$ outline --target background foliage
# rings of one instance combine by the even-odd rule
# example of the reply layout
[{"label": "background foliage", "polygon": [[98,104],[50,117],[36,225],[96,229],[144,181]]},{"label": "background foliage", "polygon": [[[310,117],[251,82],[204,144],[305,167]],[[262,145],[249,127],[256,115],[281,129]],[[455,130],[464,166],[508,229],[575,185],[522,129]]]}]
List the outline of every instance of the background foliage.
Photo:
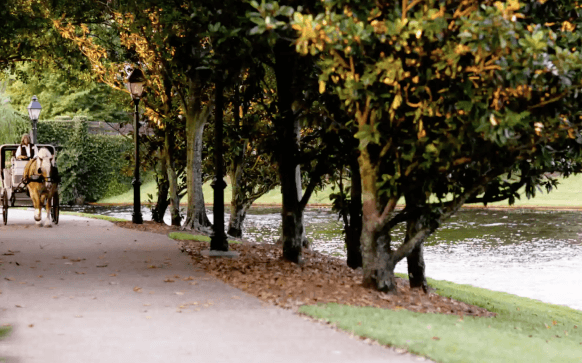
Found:
[{"label": "background foliage", "polygon": [[58,146],[57,164],[61,175],[62,182],[59,189],[60,193],[61,203],[80,202],[94,202],[101,198],[120,194],[131,188],[131,175],[128,169],[132,163],[131,158],[132,143],[130,139],[124,136],[116,136],[89,134],[86,122],[77,120],[73,121],[40,121],[38,127],[38,133],[39,143],[52,144]]}]

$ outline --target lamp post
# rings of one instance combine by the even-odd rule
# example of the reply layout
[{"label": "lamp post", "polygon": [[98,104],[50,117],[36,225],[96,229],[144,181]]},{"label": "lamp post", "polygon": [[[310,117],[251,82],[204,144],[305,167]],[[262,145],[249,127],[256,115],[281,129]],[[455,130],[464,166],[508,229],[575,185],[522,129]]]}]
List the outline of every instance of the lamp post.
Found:
[{"label": "lamp post", "polygon": [[27,108],[29,113],[29,116],[31,120],[32,124],[32,143],[35,144],[37,143],[37,124],[42,107],[38,101],[37,97],[33,96],[31,101]]},{"label": "lamp post", "polygon": [[223,107],[224,100],[223,93],[224,86],[221,80],[216,82],[215,90],[216,94],[215,101],[215,146],[214,150],[215,172],[215,178],[212,184],[214,191],[214,204],[213,213],[214,217],[213,232],[211,236],[210,247],[210,251],[229,251],[228,241],[224,229],[224,189],[226,185],[223,179],[224,175],[223,166]]},{"label": "lamp post", "polygon": [[134,69],[128,76],[126,86],[130,92],[135,106],[134,115],[134,156],[135,160],[134,177],[132,183],[134,190],[134,208],[132,216],[132,222],[135,224],[143,224],[143,219],[141,211],[140,192],[140,184],[141,186],[139,171],[140,164],[139,151],[139,118],[138,107],[140,99],[144,93],[143,88],[145,81],[145,77],[140,69]]}]

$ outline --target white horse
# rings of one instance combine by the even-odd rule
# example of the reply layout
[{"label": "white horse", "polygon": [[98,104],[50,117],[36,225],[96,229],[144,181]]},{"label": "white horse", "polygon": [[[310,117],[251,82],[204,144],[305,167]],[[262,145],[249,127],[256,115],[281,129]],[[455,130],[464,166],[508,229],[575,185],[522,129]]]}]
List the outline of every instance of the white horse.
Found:
[{"label": "white horse", "polygon": [[27,186],[35,211],[34,217],[37,225],[41,227],[42,213],[42,208],[45,204],[46,212],[46,218],[44,222],[44,227],[52,227],[51,207],[53,195],[57,190],[58,184],[51,179],[54,167],[53,156],[47,148],[41,148],[36,158],[29,161],[25,167],[24,176],[27,180]]}]

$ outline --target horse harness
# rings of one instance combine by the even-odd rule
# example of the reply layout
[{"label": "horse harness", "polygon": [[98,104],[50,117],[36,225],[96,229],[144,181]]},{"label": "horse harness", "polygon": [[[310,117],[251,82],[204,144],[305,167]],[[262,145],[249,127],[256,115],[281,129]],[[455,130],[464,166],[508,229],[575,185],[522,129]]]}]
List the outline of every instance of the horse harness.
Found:
[{"label": "horse harness", "polygon": [[[60,178],[55,178],[51,176],[47,178],[45,178],[42,174],[38,173],[34,173],[28,177],[23,178],[22,182],[25,186],[30,183],[54,183],[58,184],[60,182]],[[31,163],[33,160],[36,164],[38,157],[35,157],[31,159]],[[51,175],[53,172],[54,167],[51,164]]]}]

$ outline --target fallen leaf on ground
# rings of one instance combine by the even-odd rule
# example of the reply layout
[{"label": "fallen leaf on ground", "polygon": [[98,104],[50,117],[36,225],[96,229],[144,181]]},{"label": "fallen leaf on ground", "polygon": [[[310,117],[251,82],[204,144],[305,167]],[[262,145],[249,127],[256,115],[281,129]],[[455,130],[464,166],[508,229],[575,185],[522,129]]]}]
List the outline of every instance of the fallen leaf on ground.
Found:
[{"label": "fallen leaf on ground", "polygon": [[114,277],[118,275],[115,273],[113,273],[108,276]]},{"label": "fallen leaf on ground", "polygon": [[14,306],[18,308],[22,308],[25,306],[20,305],[16,304],[18,305],[16,305]]},{"label": "fallen leaf on ground", "polygon": [[137,286],[133,288],[133,291],[136,292],[140,293],[142,292],[142,288],[141,288]]},{"label": "fallen leaf on ground", "polygon": [[80,315],[75,315],[75,318],[81,318],[84,316]]},{"label": "fallen leaf on ground", "polygon": [[176,281],[170,278],[166,278],[164,281],[164,282],[171,283],[175,282]]},{"label": "fallen leaf on ground", "polygon": [[86,273],[85,272],[81,272],[75,271],[76,274],[81,275],[85,275]]},{"label": "fallen leaf on ground", "polygon": [[144,303],[143,306],[151,306],[151,304],[149,303]]},{"label": "fallen leaf on ground", "polygon": [[30,328],[34,327],[34,324],[29,324],[28,327]]},{"label": "fallen leaf on ground", "polygon": [[14,281],[16,280],[12,277],[5,277],[5,280],[10,281]]},{"label": "fallen leaf on ground", "polygon": [[184,292],[177,292],[174,294],[179,295],[184,295]]},{"label": "fallen leaf on ground", "polygon": [[190,276],[188,277],[186,277],[181,280],[185,281],[191,281],[195,279],[194,277]]},{"label": "fallen leaf on ground", "polygon": [[[416,312],[450,314],[469,316],[492,317],[496,315],[485,309],[438,295],[432,291],[426,294],[410,288],[407,280],[396,278],[397,293],[384,298],[376,291],[362,285],[362,271],[350,269],[343,260],[305,249],[302,254],[304,262],[302,267],[282,259],[282,246],[246,242],[230,246],[232,250],[240,253],[237,259],[222,259],[206,258],[201,255],[202,250],[209,249],[206,242],[184,241],[179,248],[190,255],[195,266],[200,266],[205,272],[266,302],[287,308],[294,309],[304,304],[312,304],[332,302],[357,306],[372,306],[390,309],[405,309]],[[177,226],[170,226],[145,220],[143,225],[130,222],[115,222],[120,227],[163,234],[179,230]],[[209,278],[198,278],[200,282]]]}]

